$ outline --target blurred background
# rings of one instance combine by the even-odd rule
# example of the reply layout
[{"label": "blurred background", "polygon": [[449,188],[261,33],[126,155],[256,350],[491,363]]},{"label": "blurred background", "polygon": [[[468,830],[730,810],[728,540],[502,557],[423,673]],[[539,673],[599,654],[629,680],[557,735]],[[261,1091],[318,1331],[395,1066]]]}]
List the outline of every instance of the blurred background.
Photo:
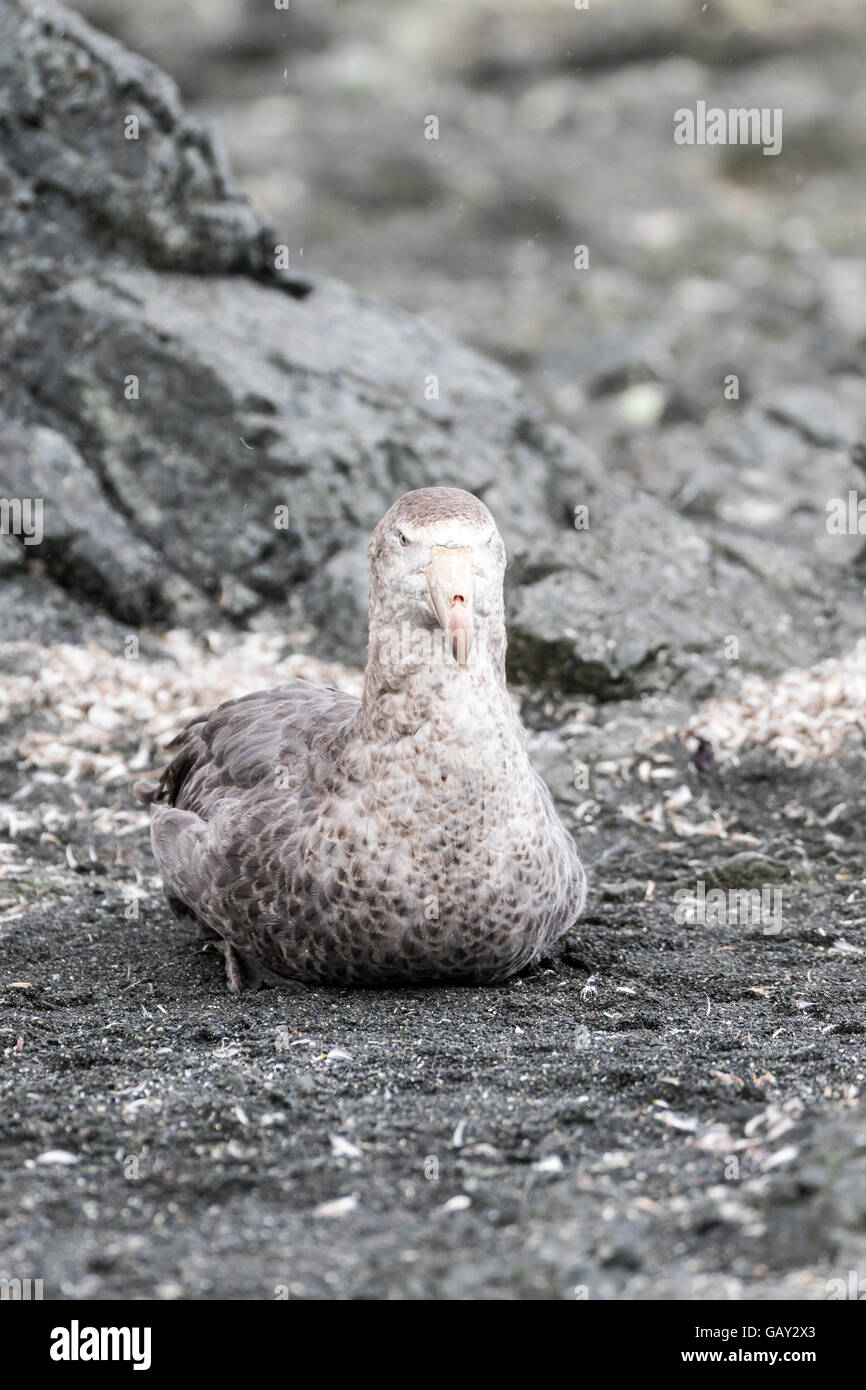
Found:
[{"label": "blurred background", "polygon": [[[734,524],[824,549],[827,563],[850,560],[850,547],[826,543],[815,514],[851,480],[846,455],[866,420],[866,263],[861,255],[866,218],[866,9],[850,0],[595,0],[583,11],[566,0],[296,1],[284,12],[267,0],[157,0],[135,7],[118,0],[82,0],[77,9],[173,74],[190,109],[215,120],[239,182],[276,224],[298,270],[345,279],[364,292],[422,315],[516,369],[543,403],[599,452],[609,471],[626,473],[695,518]],[[754,146],[682,147],[673,142],[673,111],[702,99],[710,105],[783,108],[783,158],[771,158]],[[726,374],[737,373],[742,404],[735,428],[722,389]],[[576,245],[587,246],[589,270],[574,269]],[[424,138],[428,115],[439,119],[439,139]]]}]

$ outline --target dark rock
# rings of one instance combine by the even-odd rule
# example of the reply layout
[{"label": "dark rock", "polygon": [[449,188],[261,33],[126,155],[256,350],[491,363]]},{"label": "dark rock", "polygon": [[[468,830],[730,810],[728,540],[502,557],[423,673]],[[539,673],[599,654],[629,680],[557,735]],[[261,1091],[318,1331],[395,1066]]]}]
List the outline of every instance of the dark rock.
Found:
[{"label": "dark rock", "polygon": [[[332,281],[304,284],[273,268],[278,236],[234,186],[212,132],[185,114],[173,83],[156,68],[55,6],[0,0],[0,186],[0,229],[7,275],[0,296],[0,425],[9,444],[0,463],[0,494],[43,496],[47,532],[26,567],[125,624],[250,624],[309,629],[319,652],[361,662],[365,639],[364,545],[371,527],[400,491],[431,483],[463,485],[489,502],[512,554],[510,671],[518,680],[611,698],[678,686],[705,694],[727,679],[722,641],[731,631],[741,636],[741,667],[768,671],[816,657],[832,636],[823,579],[810,561],[790,556],[794,598],[777,583],[786,561],[775,541],[706,528],[606,472],[591,451],[546,418],[510,374],[421,320],[371,301]],[[589,507],[589,529],[573,528],[578,506]],[[125,139],[125,121],[138,119],[138,139]],[[288,527],[275,525],[279,508],[287,509]],[[426,399],[435,376],[439,398]]]},{"label": "dark rock", "polygon": [[746,849],[719,860],[706,870],[706,881],[711,887],[734,888],[759,888],[771,883],[779,883],[794,880],[805,880],[808,875],[801,864],[780,860],[771,856]]}]

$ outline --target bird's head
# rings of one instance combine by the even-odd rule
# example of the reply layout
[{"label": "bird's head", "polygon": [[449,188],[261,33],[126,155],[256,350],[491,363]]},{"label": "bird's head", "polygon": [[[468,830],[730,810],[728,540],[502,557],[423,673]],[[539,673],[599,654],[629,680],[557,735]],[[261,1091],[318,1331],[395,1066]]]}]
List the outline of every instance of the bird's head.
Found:
[{"label": "bird's head", "polygon": [[[433,487],[408,492],[392,506],[376,527],[369,546],[371,610],[371,635],[374,624],[380,639],[389,634],[405,644],[406,627],[415,646],[423,652],[425,637],[432,652],[442,651],[444,659],[462,667],[481,658],[481,648],[504,646],[503,615],[503,579],[506,559],[504,546],[489,509],[473,495],[457,488]],[[431,640],[438,633],[438,643]]]}]

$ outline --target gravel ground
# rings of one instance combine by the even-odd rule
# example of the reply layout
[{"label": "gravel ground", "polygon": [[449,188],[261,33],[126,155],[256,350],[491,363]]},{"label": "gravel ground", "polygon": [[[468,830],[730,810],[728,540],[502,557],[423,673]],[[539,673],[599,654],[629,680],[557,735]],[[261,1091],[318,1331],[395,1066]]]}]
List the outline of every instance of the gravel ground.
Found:
[{"label": "gravel ground", "polygon": [[[292,986],[229,997],[218,960],[171,918],[158,893],[144,827],[121,837],[93,832],[101,817],[128,813],[128,782],[58,781],[36,773],[30,795],[10,804],[21,774],[3,762],[0,801],[19,807],[15,838],[6,841],[0,1034],[2,1275],[43,1279],[46,1298],[553,1298],[826,1298],[828,1282],[862,1266],[866,1129],[856,1099],[866,1070],[863,749],[857,741],[832,760],[788,770],[766,749],[747,750],[735,765],[698,770],[680,742],[659,743],[651,761],[693,793],[687,812],[659,811],[659,783],[636,763],[608,782],[576,830],[593,882],[587,914],[553,960],[502,987],[353,992]],[[714,885],[771,885],[781,893],[780,923],[680,924],[676,891]],[[542,714],[527,701],[536,751],[556,748]],[[53,807],[53,832],[32,812]]]}]

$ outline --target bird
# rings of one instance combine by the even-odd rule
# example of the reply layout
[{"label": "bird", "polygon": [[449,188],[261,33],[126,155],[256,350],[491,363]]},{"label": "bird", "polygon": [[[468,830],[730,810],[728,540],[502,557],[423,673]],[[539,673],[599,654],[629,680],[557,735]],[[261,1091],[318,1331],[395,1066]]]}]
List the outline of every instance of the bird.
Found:
[{"label": "bird", "polygon": [[435,486],[406,492],[376,524],[369,545],[369,637],[362,697],[298,680],[229,701],[192,721],[167,747],[173,757],[156,781],[137,783],[134,793],[150,807],[152,847],[168,903],[176,915],[197,920],[205,940],[222,952],[230,991],[294,980],[310,984],[384,987],[439,982],[489,984],[507,979],[539,959],[577,920],[585,903],[586,879],[574,839],[556,812],[549,790],[529,761],[526,733],[506,683],[505,548],[493,517],[482,500],[459,488]]}]

